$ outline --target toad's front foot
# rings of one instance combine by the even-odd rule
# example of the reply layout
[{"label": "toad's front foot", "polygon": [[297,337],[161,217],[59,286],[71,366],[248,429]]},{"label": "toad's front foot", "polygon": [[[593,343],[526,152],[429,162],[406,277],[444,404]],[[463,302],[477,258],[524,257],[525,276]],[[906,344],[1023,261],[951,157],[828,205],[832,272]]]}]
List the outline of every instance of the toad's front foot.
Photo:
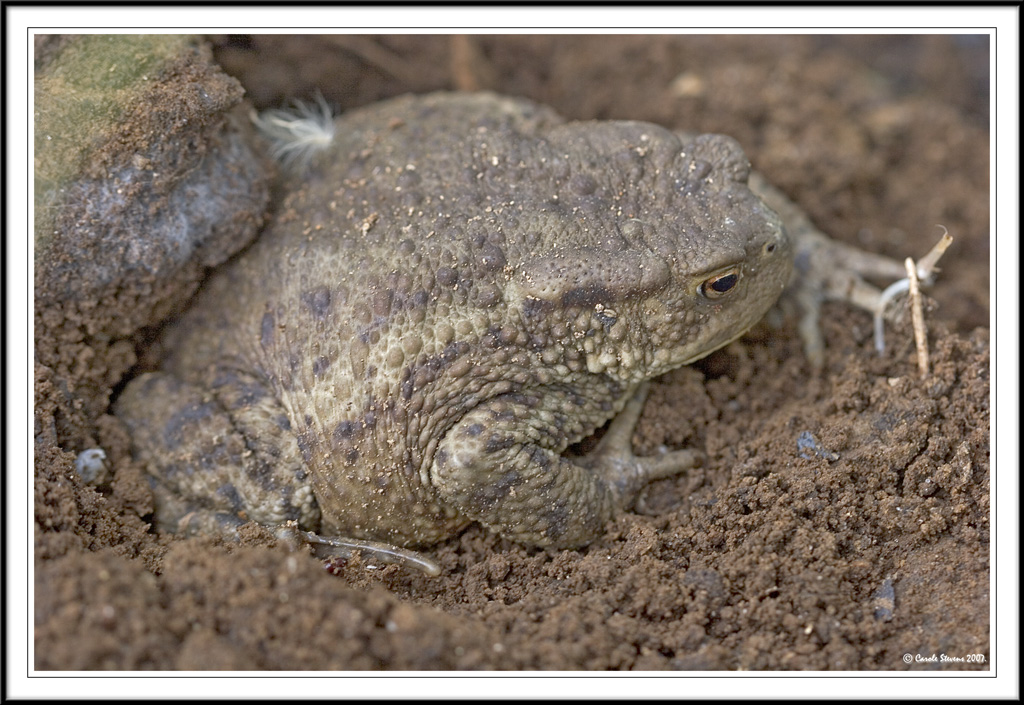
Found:
[{"label": "toad's front foot", "polygon": [[610,519],[633,503],[638,492],[650,481],[677,474],[695,465],[698,456],[691,451],[679,451],[652,458],[636,458],[631,451],[631,436],[647,393],[645,384],[630,398],[594,452],[582,458],[561,455],[567,445],[588,435],[607,418],[609,407],[621,401],[619,389],[608,388],[606,395],[582,396],[561,388],[546,388],[533,393],[509,394],[489,400],[470,412],[450,430],[438,448],[431,471],[432,482],[449,505],[500,534],[523,543],[559,548],[576,548],[597,539]]},{"label": "toad's front foot", "polygon": [[[833,240],[816,228],[805,214],[780,191],[766,182],[761,175],[755,173],[750,176],[750,186],[767,204],[781,216],[794,247],[795,257],[794,277],[786,294],[794,299],[801,313],[799,329],[807,358],[816,370],[824,366],[824,342],[820,327],[821,306],[826,301],[842,301],[871,313],[875,320],[875,348],[884,349],[883,318],[891,321],[899,319],[898,309],[890,305],[896,297],[910,288],[905,262],[859,249]],[[917,273],[923,283],[929,284],[937,270],[935,263],[953,240],[947,233],[931,251],[916,263]],[[864,278],[894,282],[885,289],[878,288]]]},{"label": "toad's front foot", "polygon": [[639,457],[634,455],[632,449],[632,437],[648,396],[650,383],[642,382],[619,414],[612,419],[606,432],[595,447],[580,463],[586,467],[597,469],[607,478],[608,482],[616,486],[621,496],[633,498],[650,482],[670,477],[697,466],[701,460],[701,453],[688,449],[665,452],[657,456]]}]

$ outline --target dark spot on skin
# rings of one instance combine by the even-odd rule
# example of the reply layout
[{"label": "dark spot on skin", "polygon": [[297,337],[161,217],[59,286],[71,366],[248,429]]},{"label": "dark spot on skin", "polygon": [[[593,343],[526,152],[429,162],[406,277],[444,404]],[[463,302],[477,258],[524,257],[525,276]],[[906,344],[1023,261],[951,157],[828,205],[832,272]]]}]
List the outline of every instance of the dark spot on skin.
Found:
[{"label": "dark spot on skin", "polygon": [[349,441],[361,431],[360,425],[356,422],[349,420],[343,420],[337,424],[333,432],[334,439],[338,441]]},{"label": "dark spot on skin", "polygon": [[273,420],[276,426],[281,429],[286,431],[291,429],[291,425],[289,420],[287,416],[283,414],[278,414],[280,415],[275,416]]},{"label": "dark spot on skin", "polygon": [[519,444],[513,436],[508,436],[500,437],[493,434],[484,445],[484,452],[489,453],[494,453],[503,450],[514,447]]},{"label": "dark spot on skin", "polygon": [[411,397],[414,390],[413,374],[414,368],[410,366],[403,369],[400,381],[400,393],[403,400],[409,400]]},{"label": "dark spot on skin", "polygon": [[275,319],[272,313],[266,312],[263,316],[261,322],[261,328],[260,343],[263,348],[268,348],[273,344],[274,338]]},{"label": "dark spot on skin", "polygon": [[510,406],[506,405],[496,409],[492,413],[492,418],[497,421],[504,422],[516,421],[516,411]]},{"label": "dark spot on skin", "polygon": [[507,498],[512,488],[522,485],[522,475],[516,470],[508,470],[497,477],[494,482],[480,485],[473,489],[472,501],[475,506],[482,507],[494,507],[500,501]]},{"label": "dark spot on skin", "polygon": [[244,510],[244,503],[236,488],[231,483],[220,486],[216,491],[216,494],[226,499],[234,512],[239,512]]},{"label": "dark spot on skin", "polygon": [[477,301],[478,305],[484,308],[490,308],[499,304],[502,300],[502,295],[499,289],[492,286],[486,285],[479,288],[478,292]]},{"label": "dark spot on skin", "polygon": [[437,271],[435,275],[437,282],[444,287],[453,287],[458,281],[458,272],[450,267],[441,266]]},{"label": "dark spot on skin", "polygon": [[176,447],[183,443],[185,436],[185,430],[189,425],[206,420],[213,416],[216,411],[215,403],[209,402],[208,403],[188,406],[173,415],[165,424],[163,430],[164,444],[169,447]]},{"label": "dark spot on skin", "polygon": [[443,351],[437,355],[420,359],[414,364],[403,369],[400,380],[400,392],[403,399],[410,399],[415,389],[420,388],[438,379],[445,369],[451,366],[460,356],[464,355],[470,351],[470,344],[465,341],[454,341],[447,345]]},{"label": "dark spot on skin", "polygon": [[442,468],[446,466],[448,461],[448,454],[447,450],[443,449],[439,449],[435,455],[435,463],[438,468]]},{"label": "dark spot on skin", "polygon": [[512,488],[519,486],[523,483],[523,478],[517,470],[510,470],[497,477],[493,482],[476,487],[473,493],[473,503],[479,507],[492,507],[509,495]]},{"label": "dark spot on skin", "polygon": [[[217,447],[210,453],[200,455],[195,462],[187,464],[184,470],[186,476],[191,476],[196,474],[197,467],[200,472],[215,474],[220,469],[222,464],[226,459],[223,447]],[[231,458],[232,462],[238,458]]]},{"label": "dark spot on skin", "polygon": [[547,348],[549,344],[549,341],[543,337],[538,335],[535,335],[530,338],[528,345],[531,350],[542,350]]},{"label": "dark spot on skin", "polygon": [[212,382],[212,388],[217,389],[238,382],[238,374],[232,370],[222,368],[218,370],[216,375]]},{"label": "dark spot on skin", "polygon": [[586,403],[586,398],[575,391],[571,389],[566,389],[566,395],[571,403],[578,407],[583,407]]},{"label": "dark spot on skin", "polygon": [[319,377],[331,366],[331,361],[325,356],[319,356],[313,363],[312,369],[314,377]]},{"label": "dark spot on skin", "polygon": [[543,532],[545,536],[553,542],[557,543],[560,538],[567,532],[569,524],[569,514],[567,501],[563,499],[557,499],[544,509],[541,514],[541,518],[544,526]]},{"label": "dark spot on skin", "polygon": [[468,435],[472,437],[476,437],[480,435],[483,431],[485,427],[479,423],[474,423],[467,427],[466,431]]},{"label": "dark spot on skin", "polygon": [[251,407],[268,395],[264,386],[257,382],[242,380],[235,371],[222,369],[211,383],[212,389],[224,391],[220,396],[221,400],[227,409],[231,410]]},{"label": "dark spot on skin", "polygon": [[325,286],[303,292],[300,296],[301,299],[310,310],[315,318],[319,320],[325,319],[329,314],[331,310],[331,290]]},{"label": "dark spot on skin", "polygon": [[522,307],[522,312],[524,317],[528,318],[532,318],[554,309],[554,303],[545,300],[529,297],[524,300]]},{"label": "dark spot on skin", "polygon": [[430,295],[428,291],[424,290],[418,290],[411,296],[412,303],[417,307],[424,307],[429,303]]},{"label": "dark spot on skin", "polygon": [[502,346],[509,346],[515,344],[518,338],[518,331],[512,328],[501,328],[498,334],[498,340]]},{"label": "dark spot on skin", "polygon": [[697,159],[692,162],[692,167],[686,176],[685,180],[680,183],[679,190],[683,195],[691,195],[699,192],[704,189],[705,185],[704,180],[711,172],[713,168],[711,164],[704,160]]},{"label": "dark spot on skin", "polygon": [[595,318],[599,321],[606,330],[616,323],[618,319],[614,316],[609,315],[601,311],[596,311],[594,314]]},{"label": "dark spot on skin", "polygon": [[494,483],[495,487],[503,493],[507,493],[511,488],[519,486],[524,482],[522,475],[516,470],[511,470],[500,475]]},{"label": "dark spot on skin", "polygon": [[384,319],[378,316],[371,325],[361,330],[357,338],[362,342],[370,346],[375,345],[380,341],[380,328],[384,323]]},{"label": "dark spot on skin", "polygon": [[712,164],[704,160],[697,159],[699,160],[694,160],[692,169],[689,173],[690,179],[694,181],[700,181],[706,178],[712,171]]},{"label": "dark spot on skin", "polygon": [[291,501],[295,493],[290,487],[282,492],[281,500],[283,500],[279,506],[283,510],[282,515],[284,521],[288,521],[292,520],[299,521],[301,517],[302,510]]},{"label": "dark spot on skin", "polygon": [[345,461],[347,465],[353,465],[359,460],[360,454],[358,450],[354,448],[350,448],[345,455]]},{"label": "dark spot on skin", "polygon": [[532,409],[539,405],[540,398],[536,396],[518,393],[509,393],[506,397],[510,402],[528,409]]},{"label": "dark spot on skin", "polygon": [[363,421],[364,425],[367,429],[371,429],[375,428],[376,424],[376,413],[372,410],[367,412],[364,416]]},{"label": "dark spot on skin", "polygon": [[593,178],[586,174],[578,174],[570,178],[569,187],[572,192],[577,195],[584,196],[592,194],[596,190],[597,185]]},{"label": "dark spot on skin", "polygon": [[612,398],[616,398],[620,397],[624,393],[624,389],[622,385],[616,381],[612,379],[608,379],[607,383],[607,387],[610,394]]},{"label": "dark spot on skin", "polygon": [[604,287],[597,285],[573,288],[565,292],[562,297],[562,305],[567,308],[572,306],[589,307],[602,301],[607,301],[612,299],[611,293]]},{"label": "dark spot on skin", "polygon": [[485,271],[498,271],[505,267],[507,261],[502,249],[490,243],[482,245],[480,252],[480,261]]},{"label": "dark spot on skin", "polygon": [[642,179],[644,172],[644,157],[633,148],[626,148],[612,155],[611,160],[611,168],[616,175],[625,183],[636,182]]},{"label": "dark spot on skin", "polygon": [[300,369],[304,357],[302,353],[299,349],[293,349],[288,357],[289,371],[293,374]]},{"label": "dark spot on skin", "polygon": [[511,327],[505,327],[491,326],[481,338],[482,344],[489,348],[514,347],[519,339],[519,331]]},{"label": "dark spot on skin", "polygon": [[297,443],[305,462],[308,463],[312,461],[312,434],[308,431],[304,431],[296,435]]},{"label": "dark spot on skin", "polygon": [[535,446],[530,449],[529,454],[532,462],[541,468],[546,471],[550,469],[552,462],[550,454],[539,446]]},{"label": "dark spot on skin", "polygon": [[275,485],[276,485],[272,467],[267,463],[258,460],[245,469],[248,477],[256,481],[262,489],[269,491],[276,491]]}]

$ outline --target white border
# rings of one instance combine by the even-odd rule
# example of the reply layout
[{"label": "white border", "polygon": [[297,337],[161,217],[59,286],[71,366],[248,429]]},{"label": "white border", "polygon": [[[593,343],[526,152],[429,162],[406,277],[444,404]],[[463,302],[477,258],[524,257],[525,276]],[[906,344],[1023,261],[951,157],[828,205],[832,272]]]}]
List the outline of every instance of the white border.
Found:
[{"label": "white border", "polygon": [[[1019,443],[1016,433],[1019,410],[1018,294],[1019,230],[1018,89],[1018,7],[887,7],[691,8],[645,7],[596,8],[498,7],[316,7],[190,7],[168,8],[56,6],[52,7],[5,7],[7,26],[5,40],[8,87],[7,239],[8,387],[7,503],[4,536],[8,548],[6,571],[8,632],[5,653],[10,698],[233,697],[369,697],[546,697],[731,697],[747,695],[794,698],[822,696],[981,698],[1019,696],[1018,572],[1017,553]],[[998,435],[998,492],[991,500],[998,505],[998,547],[999,632],[998,677],[965,673],[849,674],[726,673],[680,681],[662,674],[505,674],[500,686],[475,674],[417,677],[413,674],[359,674],[339,684],[323,674],[255,674],[249,677],[219,677],[209,674],[42,674],[27,680],[26,615],[32,614],[23,567],[28,565],[27,546],[31,544],[31,441],[32,355],[23,342],[31,320],[28,297],[30,263],[26,172],[29,156],[27,96],[31,50],[26,28],[79,31],[141,28],[164,32],[271,31],[287,23],[290,32],[345,28],[349,31],[431,33],[480,27],[487,33],[661,33],[681,30],[663,28],[705,27],[688,32],[804,33],[829,32],[888,33],[891,26],[902,33],[949,32],[962,28],[998,27],[998,44],[992,58],[998,99],[998,166],[993,161],[993,196],[1000,208],[993,222],[993,270],[998,284],[993,299],[993,368],[998,364],[998,395],[993,421],[993,444]],[[853,676],[840,685],[830,681],[839,675]],[[242,29],[232,23],[241,19],[250,24]]]}]

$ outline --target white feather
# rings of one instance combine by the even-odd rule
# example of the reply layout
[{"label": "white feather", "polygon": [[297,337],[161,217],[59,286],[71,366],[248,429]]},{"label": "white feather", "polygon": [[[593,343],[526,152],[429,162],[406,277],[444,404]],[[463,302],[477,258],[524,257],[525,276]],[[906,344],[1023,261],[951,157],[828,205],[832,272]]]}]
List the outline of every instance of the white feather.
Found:
[{"label": "white feather", "polygon": [[328,149],[334,137],[335,129],[332,111],[323,96],[318,94],[315,103],[295,100],[292,109],[272,109],[253,115],[252,119],[258,129],[271,143],[271,155],[287,167],[305,168],[317,154]]}]

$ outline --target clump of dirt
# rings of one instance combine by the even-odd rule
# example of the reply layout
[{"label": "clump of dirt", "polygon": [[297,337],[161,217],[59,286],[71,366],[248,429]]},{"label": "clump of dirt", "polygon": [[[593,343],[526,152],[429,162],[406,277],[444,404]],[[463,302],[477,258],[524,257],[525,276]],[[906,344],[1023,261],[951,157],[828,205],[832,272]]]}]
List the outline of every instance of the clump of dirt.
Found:
[{"label": "clump of dirt", "polygon": [[[885,355],[875,354],[868,314],[828,303],[822,320],[827,346],[824,370],[815,375],[803,355],[794,322],[778,315],[697,365],[672,372],[655,384],[633,442],[639,454],[692,445],[706,452],[702,468],[656,484],[595,543],[577,552],[518,547],[475,526],[429,552],[445,569],[438,579],[354,559],[326,563],[276,544],[269,531],[251,525],[242,544],[165,537],[147,530],[152,499],[142,473],[130,461],[124,429],[106,412],[112,393],[147,350],[147,328],[182,306],[203,271],[255,233],[269,188],[242,121],[226,116],[239,91],[213,65],[168,49],[161,80],[187,105],[170,106],[171,95],[143,92],[154,108],[116,113],[165,130],[119,131],[121,142],[97,142],[131,178],[108,166],[92,176],[83,209],[104,209],[119,184],[150,211],[111,207],[96,223],[112,219],[113,240],[85,240],[75,215],[52,220],[63,249],[44,248],[36,279],[79,288],[56,304],[36,287],[36,668],[43,669],[943,669],[988,669],[990,487],[988,158],[986,44],[959,37],[482,36],[292,37],[213,37],[214,57],[261,108],[320,92],[345,108],[408,91],[488,88],[545,102],[569,117],[648,119],[673,128],[727,133],[740,140],[752,162],[832,236],[893,257],[921,256],[936,242],[940,222],[954,235],[928,314],[933,370],[920,378],[911,331],[889,327]],[[203,179],[186,205],[144,173],[143,160],[179,153],[175,145],[191,149]],[[142,235],[180,211],[193,214],[228,243],[181,253]],[[97,486],[86,485],[75,468],[75,453],[94,445],[104,448],[112,474]],[[75,43],[62,38],[38,46],[38,76]],[[139,267],[99,267],[113,249],[120,263],[138,255]],[[181,109],[208,115],[186,134]],[[978,662],[916,660],[937,653]],[[138,275],[160,270],[173,284]],[[239,206],[245,215],[207,216]]]}]

